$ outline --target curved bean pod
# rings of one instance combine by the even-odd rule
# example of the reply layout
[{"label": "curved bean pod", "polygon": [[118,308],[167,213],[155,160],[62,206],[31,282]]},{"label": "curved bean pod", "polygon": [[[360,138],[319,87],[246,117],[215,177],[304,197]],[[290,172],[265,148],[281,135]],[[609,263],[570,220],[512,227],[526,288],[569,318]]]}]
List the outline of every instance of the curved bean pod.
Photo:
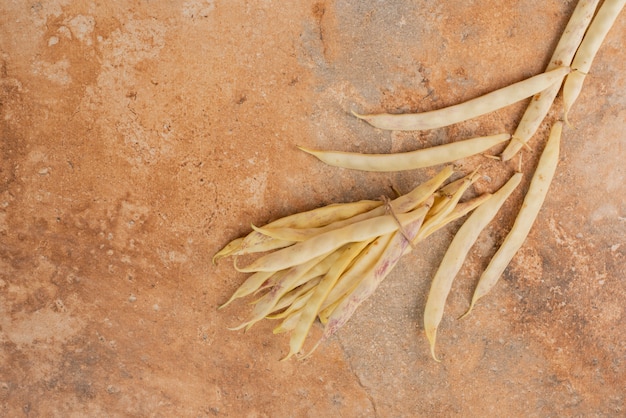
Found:
[{"label": "curved bean pod", "polygon": [[[370,200],[362,200],[357,202],[334,204],[287,216],[268,223],[264,228],[319,228],[334,222],[351,218],[357,215],[371,210],[382,205],[382,201]],[[282,240],[263,234],[255,230],[244,237],[238,238],[232,241],[214,255],[212,260],[214,265],[222,257],[268,251],[283,248],[287,246],[292,245],[294,241]]]},{"label": "curved bean pod", "polygon": [[457,204],[451,212],[441,219],[438,223],[429,225],[429,228],[419,232],[415,242],[418,242],[425,239],[440,229],[460,218],[477,208],[487,201],[490,200],[492,195],[489,193],[485,193],[468,201]]},{"label": "curved bean pod", "polygon": [[333,265],[329,271],[315,288],[312,295],[302,308],[300,318],[297,325],[293,331],[290,338],[290,351],[283,359],[284,361],[301,350],[307,335],[318,313],[323,302],[340,277],[349,266],[350,264],[370,242],[357,242],[349,245],[338,260]]},{"label": "curved bean pod", "polygon": [[478,300],[489,292],[496,283],[512,259],[524,242],[530,231],[545,199],[548,190],[556,169],[559,157],[560,141],[563,123],[559,121],[552,126],[549,138],[543,151],[520,210],[513,226],[480,278],[472,298],[470,306],[464,316],[468,315]]},{"label": "curved bean pod", "polygon": [[355,116],[366,121],[379,129],[408,131],[413,130],[429,130],[451,125],[483,115],[513,104],[519,101],[532,96],[561,81],[570,71],[570,67],[560,67],[551,71],[539,74],[524,80],[486,94],[477,98],[459,104],[436,110],[413,114],[385,114],[362,115],[353,112]]},{"label": "curved bean pod", "polygon": [[298,147],[304,151],[313,155],[325,163],[332,166],[365,171],[386,172],[410,170],[438,165],[452,162],[464,158],[481,153],[498,144],[511,138],[510,134],[498,134],[496,135],[473,138],[442,145],[404,153],[390,154],[365,154],[335,151],[321,151]]},{"label": "curved bean pod", "polygon": [[373,273],[376,263],[383,255],[385,250],[393,236],[393,233],[378,237],[369,244],[349,268],[341,277],[337,283],[333,288],[320,308],[319,318],[322,323],[326,324],[329,316],[339,303],[357,287],[364,278]]},{"label": "curved bean pod", "polygon": [[231,329],[236,330],[244,328],[248,329],[253,325],[271,313],[276,305],[283,296],[298,286],[302,284],[300,280],[305,274],[324,259],[328,255],[324,254],[291,268],[262,298],[255,302],[255,306],[249,320]]},{"label": "curved bean pod", "polygon": [[[330,252],[348,243],[362,241],[378,236],[387,234],[397,230],[399,226],[397,221],[392,215],[384,215],[359,222],[315,236],[307,240],[266,255],[259,258],[246,267],[237,269],[242,272],[275,271],[299,265],[311,259]],[[409,213],[396,215],[402,225],[413,221],[423,215],[419,208]]]},{"label": "curved bean pod", "polygon": [[322,276],[318,276],[297,287],[285,294],[276,304],[270,314],[266,315],[266,319],[282,319],[301,309],[306,303],[313,293],[315,286],[317,286],[322,278]]},{"label": "curved bean pod", "polygon": [[[387,208],[383,206],[379,206],[367,212],[362,213],[347,219],[339,220],[323,227],[313,228],[271,228],[265,227],[259,228],[252,226],[260,233],[280,241],[291,242],[300,242],[317,235],[337,229],[358,222],[375,217],[385,215]],[[416,208],[429,200],[434,192],[454,173],[453,166],[445,166],[438,174],[427,181],[419,185],[408,193],[397,198],[390,202],[391,209],[397,214],[408,212]]]},{"label": "curved bean pod", "polygon": [[437,329],[442,318],[446,301],[454,279],[461,267],[469,251],[484,228],[490,223],[505,201],[519,184],[522,177],[522,173],[515,173],[508,182],[492,195],[490,199],[478,207],[459,229],[448,248],[432,281],[424,312],[424,329],[430,345],[431,353],[434,359],[439,361],[435,354],[435,344]]},{"label": "curved bean pod", "polygon": [[[570,65],[593,16],[599,0],[580,0],[577,5],[554,51],[546,70],[549,71],[562,65]],[[512,139],[501,155],[503,162],[511,159],[522,147],[526,145],[542,123],[560,89],[560,84],[556,83],[536,95],[532,99],[512,137]]]},{"label": "curved bean pod", "polygon": [[[392,270],[409,246],[409,242],[400,232],[395,232],[385,249],[382,257],[377,260],[374,266],[355,288],[341,301],[327,318],[326,326],[322,337],[308,355],[323,341],[327,339],[346,323],[353,314],[358,306],[365,300],[370,297],[379,285]],[[409,224],[405,227],[409,239],[413,240],[417,234],[423,222],[423,217]]]},{"label": "curved bean pod", "polygon": [[586,75],[589,71],[594,58],[606,36],[626,3],[626,0],[605,0],[598,10],[597,14],[592,21],[583,39],[571,65],[574,71],[567,76],[563,88],[564,116],[566,123],[568,123],[568,113],[581,91],[584,81]]},{"label": "curved bean pod", "polygon": [[271,277],[276,274],[283,274],[280,272],[258,272],[254,274],[247,278],[245,282],[235,291],[228,301],[218,307],[218,309],[222,309],[228,305],[236,299],[244,297],[251,294],[255,292]]}]

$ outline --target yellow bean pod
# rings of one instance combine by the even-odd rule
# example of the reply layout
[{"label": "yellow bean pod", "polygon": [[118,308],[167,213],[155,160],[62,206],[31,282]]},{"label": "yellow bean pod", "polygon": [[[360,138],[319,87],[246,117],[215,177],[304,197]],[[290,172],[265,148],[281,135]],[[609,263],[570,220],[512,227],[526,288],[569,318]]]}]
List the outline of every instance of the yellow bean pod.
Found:
[{"label": "yellow bean pod", "polygon": [[[341,301],[327,318],[327,321],[322,338],[314,347],[309,354],[316,348],[318,344],[325,340],[333,334],[346,323],[353,314],[358,306],[373,294],[376,289],[392,270],[405,252],[406,248],[410,248],[410,243],[400,232],[394,232],[384,251],[383,255],[377,260],[374,266],[355,288],[344,298]],[[423,222],[423,217],[414,221],[406,226],[406,230],[409,239],[413,240],[417,234]]]},{"label": "yellow bean pod", "polygon": [[424,312],[424,327],[430,346],[432,357],[438,361],[435,352],[435,343],[437,330],[443,315],[445,303],[451,288],[454,279],[461,267],[469,251],[482,231],[493,219],[505,201],[519,184],[522,177],[522,173],[515,173],[505,185],[492,195],[490,199],[479,206],[459,229],[448,248],[432,281]]},{"label": "yellow bean pod", "polygon": [[436,110],[413,114],[385,114],[363,115],[354,113],[357,117],[366,121],[375,127],[387,130],[399,130],[403,131],[436,129],[474,118],[500,109],[532,96],[561,81],[570,71],[569,67],[560,67],[551,71],[545,72],[486,94],[477,98],[455,105]]},{"label": "yellow bean pod", "polygon": [[298,265],[323,254],[327,254],[348,243],[362,241],[392,232],[398,229],[398,219],[401,225],[412,222],[422,214],[418,209],[409,213],[397,215],[397,219],[390,215],[385,215],[369,219],[315,236],[307,240],[266,255],[259,258],[244,268],[237,268],[242,272],[271,271],[280,270]]},{"label": "yellow bean pod", "polygon": [[543,151],[520,210],[510,231],[481,276],[474,292],[470,306],[464,316],[470,313],[476,302],[493,288],[508,265],[526,239],[542,206],[557,166],[559,158],[560,141],[563,125],[559,120],[552,126],[549,138]]},{"label": "yellow bean pod", "polygon": [[351,169],[375,172],[389,172],[411,170],[449,163],[474,155],[482,153],[492,147],[509,139],[511,135],[502,133],[495,135],[473,138],[442,145],[426,148],[404,153],[388,154],[365,154],[335,151],[325,151],[313,150],[302,147],[300,149],[316,157],[328,165]]},{"label": "yellow bean pod", "polygon": [[[555,49],[546,70],[546,72],[563,65],[570,65],[597,7],[599,0],[579,0]],[[508,161],[524,146],[525,146],[538,129],[548,112],[561,87],[560,83],[555,83],[533,97],[514,133],[511,140],[501,155],[502,161]]]},{"label": "yellow bean pod", "polygon": [[569,125],[568,118],[568,113],[581,91],[584,81],[586,75],[590,70],[593,60],[606,36],[626,3],[626,0],[605,0],[600,7],[596,15],[593,19],[576,53],[571,65],[574,71],[567,76],[563,88],[564,116],[565,120]]},{"label": "yellow bean pod", "polygon": [[370,242],[356,242],[348,246],[341,256],[315,288],[312,295],[302,308],[300,318],[297,325],[293,331],[290,338],[290,351],[283,360],[287,359],[301,350],[305,340],[323,302],[340,277],[350,264]]}]

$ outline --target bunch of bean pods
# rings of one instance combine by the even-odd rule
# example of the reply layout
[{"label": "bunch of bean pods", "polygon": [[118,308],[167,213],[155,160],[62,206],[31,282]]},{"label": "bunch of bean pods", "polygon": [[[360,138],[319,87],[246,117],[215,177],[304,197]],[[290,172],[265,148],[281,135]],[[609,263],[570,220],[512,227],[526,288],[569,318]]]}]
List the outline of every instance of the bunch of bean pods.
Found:
[{"label": "bunch of bean pods", "polygon": [[[395,200],[381,199],[331,205],[276,220],[230,243],[215,255],[214,261],[222,257],[267,252],[244,267],[234,266],[239,271],[253,273],[222,307],[239,298],[258,294],[250,319],[234,329],[248,328],[264,318],[281,320],[274,333],[290,332],[290,349],[285,359],[301,352],[312,325],[317,317],[325,327],[322,337],[304,357],[345,324],[361,303],[370,296],[401,258],[419,242],[450,222],[471,213],[457,232],[446,252],[432,281],[424,312],[424,328],[434,359],[436,334],[452,284],[470,249],[486,226],[491,222],[507,198],[521,181],[522,173],[515,173],[499,190],[461,202],[464,193],[478,177],[476,172],[444,185],[455,171],[448,164],[435,177]],[[563,122],[568,123],[568,113],[579,94],[597,51],[625,4],[626,0],[606,0],[598,7],[599,0],[580,0],[575,9],[556,47],[545,72],[463,103],[440,109],[416,114],[353,114],[376,128],[388,130],[430,130],[461,122],[502,108],[524,99],[532,98],[514,134],[503,133],[457,141],[452,143],[399,154],[364,154],[336,151],[323,151],[300,148],[330,165],[357,170],[386,172],[415,169],[449,163],[484,152],[503,141],[510,141],[499,158],[504,161],[509,160],[528,144],[545,118],[559,92],[563,95],[563,119],[554,123],[513,226],[480,277],[466,315],[473,309],[477,301],[492,289],[528,235],[543,203],[557,167]]]}]

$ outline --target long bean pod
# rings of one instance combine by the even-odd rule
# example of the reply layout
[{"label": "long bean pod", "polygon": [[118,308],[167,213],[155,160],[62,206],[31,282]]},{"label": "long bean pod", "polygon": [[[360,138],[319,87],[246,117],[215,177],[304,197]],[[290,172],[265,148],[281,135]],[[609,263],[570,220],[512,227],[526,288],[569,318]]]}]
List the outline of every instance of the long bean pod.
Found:
[{"label": "long bean pod", "polygon": [[380,129],[405,131],[434,129],[447,126],[477,117],[500,109],[532,96],[561,81],[570,71],[570,67],[560,67],[550,71],[542,73],[462,103],[436,110],[412,114],[391,114],[385,113],[381,114],[365,115],[354,113],[357,117]]},{"label": "long bean pod", "polygon": [[[599,0],[579,0],[557,45],[546,69],[548,71],[563,65],[570,65],[597,7]],[[560,83],[555,83],[533,97],[514,133],[511,140],[501,155],[503,162],[511,159],[531,138],[535,134],[548,112],[561,88]]]},{"label": "long bean pod", "polygon": [[491,290],[526,239],[542,206],[558,164],[559,156],[560,140],[563,126],[562,122],[558,121],[552,126],[549,138],[543,151],[520,210],[510,231],[481,276],[473,295],[469,309],[463,316],[469,314],[477,301]]}]

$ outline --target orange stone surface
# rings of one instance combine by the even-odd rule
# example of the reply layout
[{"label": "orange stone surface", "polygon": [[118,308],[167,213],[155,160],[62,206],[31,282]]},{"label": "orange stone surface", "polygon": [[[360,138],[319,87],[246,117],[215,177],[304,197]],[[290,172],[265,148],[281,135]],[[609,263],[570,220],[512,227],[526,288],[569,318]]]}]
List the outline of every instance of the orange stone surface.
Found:
[{"label": "orange stone surface", "polygon": [[[344,327],[309,359],[278,362],[288,352],[288,336],[271,334],[274,323],[264,320],[247,332],[227,330],[245,320],[251,308],[244,300],[217,311],[247,275],[236,272],[229,259],[212,266],[211,256],[229,241],[275,218],[327,204],[392,195],[391,186],[405,192],[434,174],[438,167],[399,173],[363,173],[326,166],[295,147],[383,153],[406,151],[474,136],[513,131],[525,110],[526,101],[454,126],[426,132],[384,132],[356,119],[349,112],[424,111],[462,102],[543,71],[577,1],[329,1],[311,2],[190,0],[109,2],[53,0],[36,2],[2,1],[0,10],[0,416],[275,417],[623,416],[626,412],[626,51],[626,14],[621,14],[599,51],[563,135],[559,167],[545,204],[526,242],[492,292],[463,320],[456,319],[466,310],[479,275],[512,224],[551,123],[561,117],[560,98],[521,159],[524,182],[480,238],[452,287],[436,346],[442,362],[432,361],[422,328],[423,310],[430,281],[460,221],[435,234],[406,257]],[[469,194],[495,191],[519,166],[518,156],[507,163],[479,156],[457,162],[461,174],[480,166],[482,175]],[[322,326],[315,324],[308,344],[321,335]]]}]

